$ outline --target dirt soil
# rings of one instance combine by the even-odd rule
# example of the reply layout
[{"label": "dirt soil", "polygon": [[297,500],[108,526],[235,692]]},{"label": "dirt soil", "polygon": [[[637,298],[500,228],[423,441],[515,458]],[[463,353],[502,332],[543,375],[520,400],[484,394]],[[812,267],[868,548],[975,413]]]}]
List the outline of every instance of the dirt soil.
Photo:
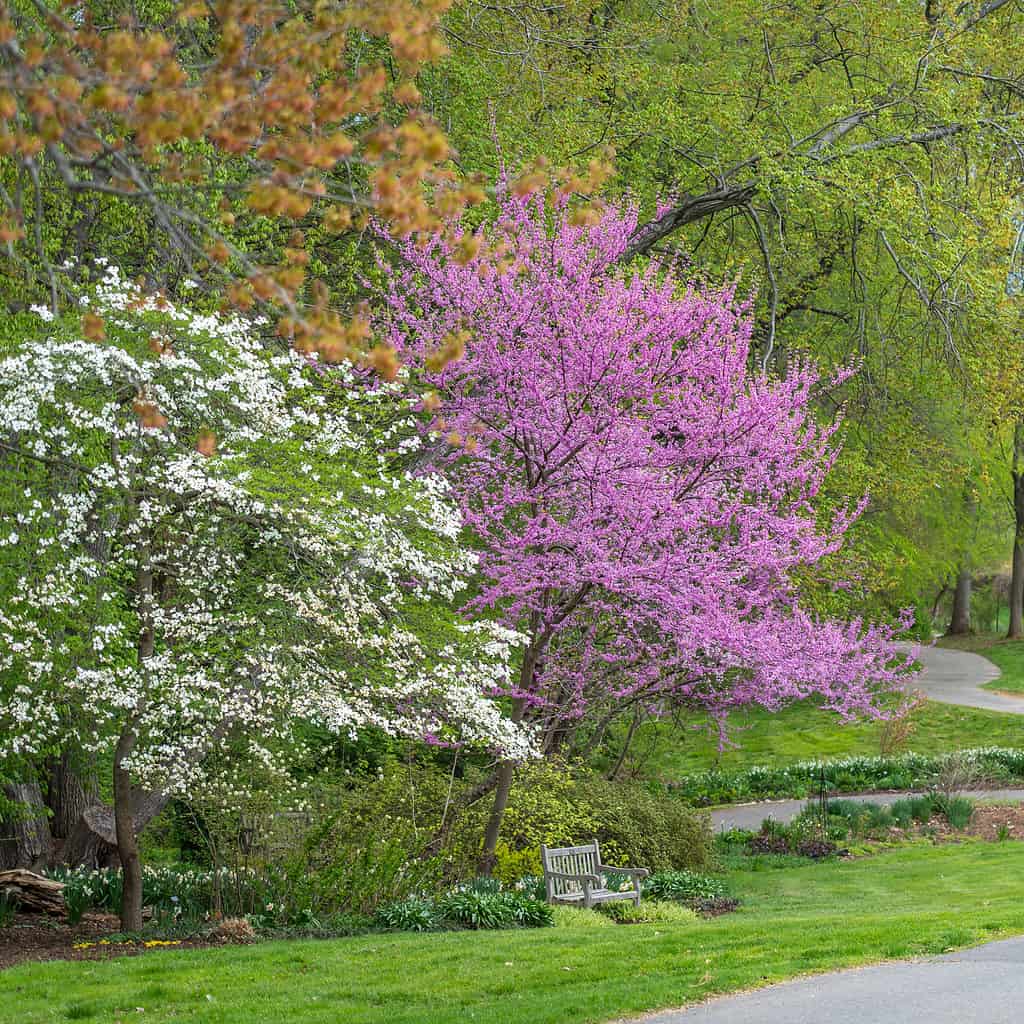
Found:
[{"label": "dirt soil", "polygon": [[968,834],[978,836],[990,841],[999,841],[1000,826],[1005,826],[1004,838],[1020,840],[1024,839],[1024,804],[1015,804],[1011,805],[983,805],[976,807],[967,830]]},{"label": "dirt soil", "polygon": [[11,926],[0,928],[0,970],[23,962],[53,960],[90,960],[152,952],[168,949],[192,948],[214,945],[208,940],[187,939],[171,942],[155,940],[141,941],[121,941],[111,938],[119,933],[119,921],[117,916],[99,913],[87,913],[77,925],[70,925],[63,921],[45,915],[17,914]]}]

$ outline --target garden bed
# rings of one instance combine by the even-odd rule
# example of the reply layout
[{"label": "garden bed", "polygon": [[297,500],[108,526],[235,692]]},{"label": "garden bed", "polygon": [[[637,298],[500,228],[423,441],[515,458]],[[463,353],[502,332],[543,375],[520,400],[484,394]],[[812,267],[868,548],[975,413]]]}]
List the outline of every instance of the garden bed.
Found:
[{"label": "garden bed", "polygon": [[94,960],[122,956],[130,956],[167,949],[198,948],[223,945],[225,941],[202,937],[168,940],[156,938],[148,939],[124,939],[119,933],[119,919],[114,915],[90,912],[74,925],[42,915],[18,913],[10,924],[0,930],[0,970],[25,962],[59,960]]}]

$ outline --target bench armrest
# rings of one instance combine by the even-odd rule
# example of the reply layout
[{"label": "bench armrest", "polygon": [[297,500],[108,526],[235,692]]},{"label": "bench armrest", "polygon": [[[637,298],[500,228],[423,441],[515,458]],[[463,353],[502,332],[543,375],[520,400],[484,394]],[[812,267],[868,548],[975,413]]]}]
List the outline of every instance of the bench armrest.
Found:
[{"label": "bench armrest", "polygon": [[545,871],[544,878],[553,878],[565,880],[581,881],[587,881],[600,886],[600,879],[597,875],[584,873],[580,874]]},{"label": "bench armrest", "polygon": [[621,874],[630,875],[639,878],[647,878],[650,874],[650,870],[643,868],[630,868],[618,867],[602,864],[598,866],[601,872],[613,872]]}]

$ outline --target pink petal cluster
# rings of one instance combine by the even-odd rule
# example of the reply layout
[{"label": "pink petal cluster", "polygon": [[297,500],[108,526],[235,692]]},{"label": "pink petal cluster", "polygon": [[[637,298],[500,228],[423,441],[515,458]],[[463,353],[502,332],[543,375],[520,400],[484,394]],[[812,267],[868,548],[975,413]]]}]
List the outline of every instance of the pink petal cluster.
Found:
[{"label": "pink petal cluster", "polygon": [[[635,209],[611,206],[593,224],[578,223],[565,200],[501,192],[499,213],[475,256],[459,237],[411,241],[402,247],[403,266],[391,275],[383,331],[405,359],[444,399],[432,430],[450,440],[438,449],[466,519],[481,542],[482,586],[471,606],[495,612],[529,637],[521,677],[511,694],[523,714],[553,729],[586,713],[636,704],[658,711],[677,703],[703,706],[721,719],[729,708],[754,703],[770,708],[815,694],[841,715],[880,714],[879,698],[905,672],[910,661],[893,647],[893,628],[819,620],[800,609],[794,577],[837,549],[864,502],[821,522],[814,501],[837,455],[836,425],[817,424],[811,402],[820,374],[808,363],[792,364],[783,379],[750,370],[750,308],[729,289],[714,291],[682,286],[667,267],[656,264],[625,274],[616,266],[636,225]],[[452,344],[453,335],[467,339],[464,356],[431,373],[432,354]]]}]

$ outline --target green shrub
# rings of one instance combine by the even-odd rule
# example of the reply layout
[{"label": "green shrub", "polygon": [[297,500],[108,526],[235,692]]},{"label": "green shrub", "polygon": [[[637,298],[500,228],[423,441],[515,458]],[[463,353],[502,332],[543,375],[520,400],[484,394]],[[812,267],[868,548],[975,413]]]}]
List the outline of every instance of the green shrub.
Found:
[{"label": "green shrub", "polygon": [[[528,873],[536,873],[540,865],[532,857],[538,854],[540,845],[567,846],[599,840],[602,860],[625,867],[645,867],[656,870],[706,867],[712,862],[713,836],[706,815],[695,811],[672,793],[657,793],[637,783],[612,783],[592,773],[548,762],[521,767],[513,785],[501,831],[502,852],[498,865],[510,864],[512,854],[520,853]],[[489,803],[484,800],[460,821],[461,847],[453,856],[462,863],[477,854]],[[512,872],[502,868],[502,877]]]},{"label": "green shrub", "polygon": [[506,884],[512,884],[525,876],[539,876],[542,870],[539,846],[516,850],[511,848],[507,842],[498,842],[495,853],[495,862],[492,873],[494,878]]},{"label": "green shrub", "polygon": [[643,881],[643,892],[645,897],[657,901],[675,901],[691,905],[698,904],[704,900],[715,899],[729,895],[727,887],[722,879],[687,871],[666,871],[657,873]]},{"label": "green shrub", "polygon": [[618,924],[681,924],[693,922],[698,918],[694,911],[675,902],[643,901],[638,906],[630,902],[622,901],[602,904],[599,910]]}]

